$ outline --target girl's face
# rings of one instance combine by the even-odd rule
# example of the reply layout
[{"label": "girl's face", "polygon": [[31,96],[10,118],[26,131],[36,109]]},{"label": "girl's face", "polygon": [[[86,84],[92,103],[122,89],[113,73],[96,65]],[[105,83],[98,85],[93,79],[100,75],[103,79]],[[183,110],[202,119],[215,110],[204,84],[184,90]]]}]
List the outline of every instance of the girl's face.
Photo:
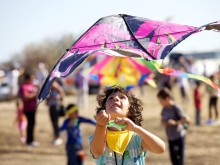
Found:
[{"label": "girl's face", "polygon": [[106,104],[106,113],[111,115],[111,119],[115,119],[117,117],[127,117],[129,109],[130,104],[127,96],[119,92],[114,92],[116,93],[112,93],[107,99]]},{"label": "girl's face", "polygon": [[69,115],[69,119],[74,119],[78,117],[78,111],[76,111],[70,114]]}]

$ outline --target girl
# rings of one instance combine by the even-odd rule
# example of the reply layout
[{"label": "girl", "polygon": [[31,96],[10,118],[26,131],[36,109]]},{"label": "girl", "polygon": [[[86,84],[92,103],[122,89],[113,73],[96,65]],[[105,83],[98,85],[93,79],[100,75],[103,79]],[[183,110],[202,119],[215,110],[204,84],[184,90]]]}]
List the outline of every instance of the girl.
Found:
[{"label": "girl", "polygon": [[[140,100],[120,86],[114,86],[106,90],[105,90],[103,95],[98,95],[97,100],[99,105],[96,110],[96,114],[95,118],[97,123],[96,128],[94,135],[90,137],[90,141],[91,153],[96,162],[97,165],[106,164],[144,164],[144,158],[146,155],[147,151],[151,151],[155,153],[163,153],[165,150],[165,145],[163,141],[151,133],[147,131],[141,127],[141,122],[143,121],[141,113],[143,109],[141,100]],[[114,124],[127,125],[120,131],[116,128],[108,125],[110,120],[114,120]]]},{"label": "girl", "polygon": [[83,142],[80,128],[80,124],[83,123],[88,123],[94,125],[96,124],[96,122],[90,119],[88,119],[78,115],[78,109],[76,105],[74,104],[70,104],[67,106],[67,110],[66,112],[67,118],[63,123],[63,124],[60,129],[60,131],[66,130],[67,132],[67,140],[66,147],[68,162],[67,164],[70,165],[83,165],[84,157],[84,155],[82,143]]},{"label": "girl", "polygon": [[49,105],[49,112],[51,121],[53,128],[54,135],[53,139],[52,144],[57,145],[61,145],[62,143],[62,139],[60,138],[59,125],[59,112],[62,105],[63,100],[65,95],[63,88],[59,83],[59,79],[56,79],[52,84],[50,95],[49,95],[47,104]]}]

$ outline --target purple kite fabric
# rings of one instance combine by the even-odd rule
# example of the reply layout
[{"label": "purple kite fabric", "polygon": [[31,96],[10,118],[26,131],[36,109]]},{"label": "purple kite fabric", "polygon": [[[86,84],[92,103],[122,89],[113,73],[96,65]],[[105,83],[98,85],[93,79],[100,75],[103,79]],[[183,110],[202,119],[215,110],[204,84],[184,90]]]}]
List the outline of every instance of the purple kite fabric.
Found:
[{"label": "purple kite fabric", "polygon": [[204,25],[200,27],[196,27],[152,20],[144,18],[122,14],[117,15],[109,16],[100,19],[77,40],[72,46],[59,60],[51,71],[43,85],[38,98],[38,104],[43,101],[45,97],[49,94],[51,85],[55,78],[62,78],[66,77],[73,72],[73,70],[81,64],[88,56],[93,55],[106,55],[124,57],[140,58],[142,59],[151,60],[164,59],[167,55],[175,46],[188,37],[192,34],[205,30],[211,30],[220,31],[220,22],[215,22]]}]

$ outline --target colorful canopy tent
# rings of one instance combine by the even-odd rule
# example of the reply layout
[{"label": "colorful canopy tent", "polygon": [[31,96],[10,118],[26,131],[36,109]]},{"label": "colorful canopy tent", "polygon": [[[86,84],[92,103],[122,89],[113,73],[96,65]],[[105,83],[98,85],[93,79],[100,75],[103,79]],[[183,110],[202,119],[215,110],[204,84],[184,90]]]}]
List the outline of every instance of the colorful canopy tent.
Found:
[{"label": "colorful canopy tent", "polygon": [[[76,41],[72,46],[58,61],[54,67],[51,71],[43,85],[38,98],[38,104],[45,99],[45,97],[49,94],[52,83],[56,77],[61,78],[66,77],[73,72],[73,70],[81,64],[88,56],[93,55],[103,55],[131,57],[140,58],[150,60],[164,59],[171,50],[178,44],[185,39],[191,35],[204,30],[211,30],[220,31],[220,22],[216,21],[199,27],[190,26],[164,22],[151,20],[150,19],[127,15],[123,14],[118,14],[120,15],[115,15],[101,18]],[[152,63],[154,64],[158,66],[157,63]]]},{"label": "colorful canopy tent", "polygon": [[129,90],[130,89],[134,87],[143,83],[145,79],[152,71],[149,69],[144,65],[138,62],[131,58],[125,57],[123,58],[117,57],[108,56],[93,66],[88,70],[87,71],[91,78],[92,78],[97,82],[103,86],[119,85],[124,87]]}]

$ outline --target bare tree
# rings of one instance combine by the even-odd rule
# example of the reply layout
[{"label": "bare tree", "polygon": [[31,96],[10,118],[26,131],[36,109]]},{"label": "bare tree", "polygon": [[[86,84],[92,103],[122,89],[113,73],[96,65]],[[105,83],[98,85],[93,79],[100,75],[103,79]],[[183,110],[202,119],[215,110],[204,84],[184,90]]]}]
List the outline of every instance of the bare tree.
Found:
[{"label": "bare tree", "polygon": [[72,35],[68,34],[63,36],[58,40],[54,39],[47,39],[40,43],[36,44],[37,43],[32,43],[28,45],[23,49],[22,53],[16,53],[11,61],[15,61],[25,68],[27,72],[33,73],[37,70],[38,64],[39,62],[43,62],[48,70],[51,70],[52,68],[61,56],[65,53],[66,49],[70,48],[74,41]]}]

